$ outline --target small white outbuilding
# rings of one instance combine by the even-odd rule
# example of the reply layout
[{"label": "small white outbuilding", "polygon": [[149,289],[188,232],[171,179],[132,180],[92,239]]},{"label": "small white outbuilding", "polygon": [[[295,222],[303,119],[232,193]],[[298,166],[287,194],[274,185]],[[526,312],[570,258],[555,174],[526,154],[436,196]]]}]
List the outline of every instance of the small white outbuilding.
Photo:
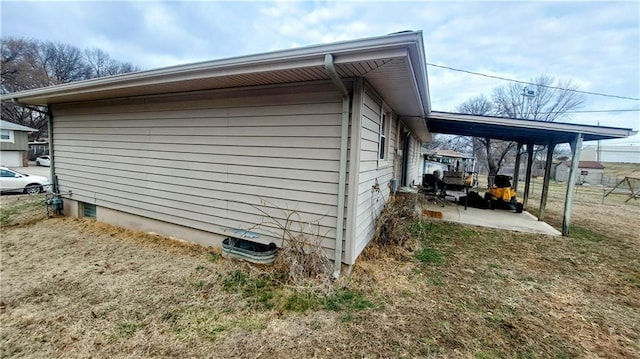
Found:
[{"label": "small white outbuilding", "polygon": [[[587,184],[598,185],[603,183],[604,169],[606,168],[600,162],[594,161],[578,161],[578,173],[577,184]],[[555,180],[561,182],[566,182],[569,177],[569,173],[571,166],[571,161],[562,161],[556,165],[555,172]]]}]

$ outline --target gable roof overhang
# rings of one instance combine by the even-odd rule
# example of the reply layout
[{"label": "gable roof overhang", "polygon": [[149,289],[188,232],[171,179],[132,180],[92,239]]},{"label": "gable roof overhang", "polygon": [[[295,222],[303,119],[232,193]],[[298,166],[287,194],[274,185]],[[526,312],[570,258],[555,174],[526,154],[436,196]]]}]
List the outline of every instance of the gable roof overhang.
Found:
[{"label": "gable roof overhang", "polygon": [[7,130],[19,131],[32,133],[37,131],[39,130],[35,129],[21,125],[4,120],[0,120],[0,129]]},{"label": "gable roof overhang", "polygon": [[424,49],[421,31],[407,31],[378,37],[305,47],[226,59],[210,61],[63,84],[49,87],[2,95],[0,99],[5,102],[11,101],[27,105],[41,105],[98,100],[205,90],[270,85],[331,79],[324,68],[325,54],[332,54],[338,75],[342,78],[363,77],[384,97],[385,101],[399,116],[417,120],[412,129],[423,140],[428,138],[427,128],[424,119],[430,108]]},{"label": "gable roof overhang", "polygon": [[583,141],[614,139],[624,138],[638,134],[635,130],[624,128],[606,127],[556,122],[547,122],[519,119],[472,115],[433,111],[427,117],[427,123],[430,132],[437,133],[487,138],[524,143],[531,143],[539,145],[546,145],[553,141],[556,144],[572,142],[578,133],[583,135]]},{"label": "gable roof overhang", "polygon": [[[579,161],[578,164],[578,168],[581,169],[605,169],[605,166],[600,163],[601,162],[595,161]],[[572,164],[572,161],[562,161],[562,162],[565,166],[570,168]]]}]

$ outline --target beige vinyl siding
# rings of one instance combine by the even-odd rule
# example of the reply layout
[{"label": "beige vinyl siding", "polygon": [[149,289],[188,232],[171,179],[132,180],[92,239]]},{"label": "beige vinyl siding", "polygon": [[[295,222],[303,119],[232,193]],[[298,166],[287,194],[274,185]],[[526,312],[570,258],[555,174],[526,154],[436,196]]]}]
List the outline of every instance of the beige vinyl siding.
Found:
[{"label": "beige vinyl siding", "polygon": [[54,143],[57,172],[61,193],[71,193],[70,198],[108,208],[224,235],[232,228],[250,229],[263,235],[257,240],[267,242],[281,236],[281,231],[263,224],[271,221],[262,211],[283,222],[286,210],[295,211],[300,222],[294,226],[310,234],[326,236],[322,244],[329,249],[335,246],[335,233],[341,110],[341,99],[333,85],[326,83],[282,87],[205,92],[159,96],[106,102],[54,105]]},{"label": "beige vinyl siding", "polygon": [[0,150],[5,151],[3,150],[7,150],[28,151],[28,132],[23,131],[11,130],[13,133],[13,142],[0,141]]},{"label": "beige vinyl siding", "polygon": [[[378,161],[380,115],[382,108],[382,101],[369,86],[365,86],[361,117],[362,125],[360,143],[358,184],[357,191],[357,204],[355,226],[356,226],[352,257],[355,259],[373,237],[375,230],[375,222],[390,193],[389,182],[393,177],[393,159],[395,154],[397,123],[395,117],[388,119],[390,123],[390,130],[387,138],[389,142],[388,155],[388,161]],[[371,191],[377,182],[380,191]]]}]

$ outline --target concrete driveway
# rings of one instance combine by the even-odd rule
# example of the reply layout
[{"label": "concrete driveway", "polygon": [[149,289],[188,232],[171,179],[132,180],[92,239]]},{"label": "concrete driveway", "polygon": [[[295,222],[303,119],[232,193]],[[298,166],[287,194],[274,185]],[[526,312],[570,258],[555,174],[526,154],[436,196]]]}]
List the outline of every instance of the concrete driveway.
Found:
[{"label": "concrete driveway", "polygon": [[48,167],[44,167],[36,166],[35,162],[29,162],[29,167],[13,167],[11,168],[21,173],[25,173],[25,174],[41,176],[45,177],[51,180],[50,175],[50,168]]}]

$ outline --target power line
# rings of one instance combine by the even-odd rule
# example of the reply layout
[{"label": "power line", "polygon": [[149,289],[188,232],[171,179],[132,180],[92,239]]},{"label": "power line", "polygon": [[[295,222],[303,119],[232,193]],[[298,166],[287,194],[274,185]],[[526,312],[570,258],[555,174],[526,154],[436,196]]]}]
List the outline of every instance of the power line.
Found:
[{"label": "power line", "polygon": [[[573,113],[601,113],[622,112],[640,112],[640,109],[611,109],[609,110],[580,110],[566,111],[562,111],[562,113],[572,114]],[[559,112],[557,112],[534,112],[537,114],[555,114]]]},{"label": "power line", "polygon": [[599,113],[620,112],[640,112],[640,109],[614,109],[610,110],[584,110],[566,111],[563,113]]},{"label": "power line", "polygon": [[594,92],[584,91],[574,89],[570,89],[554,86],[543,85],[530,82],[512,79],[494,75],[489,75],[487,74],[460,69],[447,66],[430,63],[427,63],[428,66],[436,67],[469,74],[491,78],[528,85],[544,87],[547,88],[573,92],[591,95],[629,100],[640,101],[640,98],[628,97]]}]

